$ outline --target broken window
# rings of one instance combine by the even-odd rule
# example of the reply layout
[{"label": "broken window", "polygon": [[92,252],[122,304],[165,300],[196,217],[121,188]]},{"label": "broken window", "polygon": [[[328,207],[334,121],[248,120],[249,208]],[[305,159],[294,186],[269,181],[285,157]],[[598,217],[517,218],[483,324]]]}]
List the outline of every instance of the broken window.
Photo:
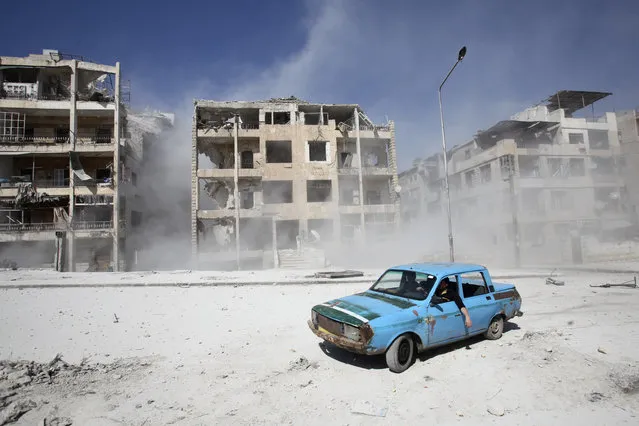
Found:
[{"label": "broken window", "polygon": [[308,142],[309,156],[309,161],[318,161],[322,162],[327,161],[327,150],[328,144],[324,141],[316,141],[312,142]]},{"label": "broken window", "polygon": [[292,152],[291,141],[266,141],[266,163],[292,163]]},{"label": "broken window", "polygon": [[353,154],[349,152],[340,152],[339,158],[339,162],[338,167],[341,168],[350,168],[352,164]]},{"label": "broken window", "polygon": [[548,161],[548,166],[550,177],[561,177],[562,175],[562,159],[560,158],[549,158]]},{"label": "broken window", "polygon": [[253,192],[249,190],[243,190],[240,194],[240,208],[243,209],[250,209],[254,207],[254,192]]},{"label": "broken window", "polygon": [[109,182],[111,177],[111,170],[108,168],[98,168],[100,169],[96,169],[96,181],[101,182]]},{"label": "broken window", "polygon": [[506,156],[499,157],[500,168],[502,177],[506,177],[510,176],[510,174],[514,172],[514,157],[511,155],[504,155]]},{"label": "broken window", "polygon": [[539,157],[537,156],[522,155],[518,157],[519,163],[519,171],[521,177],[540,177]]},{"label": "broken window", "polygon": [[551,191],[551,204],[553,209],[560,210],[566,210],[572,208],[572,201],[570,195],[567,191]]},{"label": "broken window", "polygon": [[474,187],[475,179],[475,172],[476,171],[472,170],[465,173],[464,174],[465,183],[467,188],[472,188]]},{"label": "broken window", "polygon": [[253,159],[254,155],[252,151],[248,150],[241,152],[241,168],[246,169],[252,169],[254,166],[254,161]]},{"label": "broken window", "polygon": [[267,181],[263,181],[263,200],[264,204],[293,203],[293,186],[292,181],[283,181],[269,180]]},{"label": "broken window", "polygon": [[594,156],[590,158],[592,158],[593,166],[593,173],[600,176],[608,176],[614,173],[615,169],[614,164],[612,157],[598,157]]},{"label": "broken window", "polygon": [[69,140],[69,134],[70,132],[68,126],[67,128],[63,127],[58,127],[57,129],[56,127],[55,138],[55,142],[58,143],[67,143]]},{"label": "broken window", "polygon": [[265,112],[265,124],[270,124],[281,125],[290,123],[290,112],[286,111],[284,112]]},{"label": "broken window", "polygon": [[96,129],[96,143],[111,143],[112,134],[113,132],[113,128],[109,126],[109,127],[104,126]]},{"label": "broken window", "polygon": [[133,186],[137,186],[137,174],[134,172],[132,172],[131,175],[131,182]]},{"label": "broken window", "polygon": [[330,180],[307,180],[307,202],[327,202],[331,201],[331,197],[332,183]]},{"label": "broken window", "polygon": [[569,160],[569,164],[570,176],[585,176],[586,172],[585,171],[585,160],[582,158],[573,158]]},{"label": "broken window", "polygon": [[368,205],[378,205],[382,204],[382,200],[381,191],[379,190],[367,190],[366,193],[365,204]]},{"label": "broken window", "polygon": [[584,135],[581,133],[570,133],[568,134],[569,138],[569,143],[572,144],[584,144]]},{"label": "broken window", "polygon": [[609,149],[609,144],[608,131],[604,130],[588,130],[589,144],[591,149]]},{"label": "broken window", "polygon": [[467,298],[484,295],[488,293],[488,289],[483,273],[479,272],[471,272],[467,273],[461,274],[461,279],[463,295],[464,298]]},{"label": "broken window", "polygon": [[140,226],[142,222],[142,213],[137,211],[132,210],[131,213],[131,227],[136,228]]},{"label": "broken window", "polygon": [[480,178],[482,183],[487,183],[491,181],[492,177],[491,168],[490,164],[479,167],[481,168],[480,169]]}]

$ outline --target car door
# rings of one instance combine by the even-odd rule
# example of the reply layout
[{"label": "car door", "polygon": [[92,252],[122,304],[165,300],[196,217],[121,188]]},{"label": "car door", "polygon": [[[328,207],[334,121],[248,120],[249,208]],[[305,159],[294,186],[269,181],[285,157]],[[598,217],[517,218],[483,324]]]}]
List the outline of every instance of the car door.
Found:
[{"label": "car door", "polygon": [[470,330],[470,334],[477,334],[485,331],[488,327],[492,319],[497,313],[499,308],[494,298],[487,285],[483,272],[477,271],[460,274],[461,293],[462,299],[468,311],[473,324]]},{"label": "car door", "polygon": [[[461,339],[465,337],[467,333],[464,323],[464,317],[454,301],[428,305],[428,314],[426,319],[428,335],[428,346],[436,345]],[[458,280],[456,275],[447,276],[452,284],[449,285],[458,287]],[[428,300],[431,301],[435,291],[441,280],[440,280],[431,292]]]}]

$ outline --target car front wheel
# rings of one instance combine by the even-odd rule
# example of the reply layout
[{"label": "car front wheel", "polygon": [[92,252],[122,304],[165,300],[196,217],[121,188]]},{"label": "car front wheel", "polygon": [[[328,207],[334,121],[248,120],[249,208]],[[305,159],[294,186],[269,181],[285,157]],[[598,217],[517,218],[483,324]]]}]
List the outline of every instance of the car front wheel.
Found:
[{"label": "car front wheel", "polygon": [[396,339],[389,348],[386,353],[386,361],[389,368],[392,372],[401,373],[409,368],[414,358],[415,344],[411,336],[404,334]]}]

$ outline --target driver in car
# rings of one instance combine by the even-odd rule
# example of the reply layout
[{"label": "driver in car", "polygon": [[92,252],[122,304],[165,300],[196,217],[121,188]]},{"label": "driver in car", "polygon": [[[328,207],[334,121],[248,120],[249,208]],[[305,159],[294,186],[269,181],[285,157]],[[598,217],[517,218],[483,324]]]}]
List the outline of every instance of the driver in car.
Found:
[{"label": "driver in car", "polygon": [[[469,313],[462,300],[458,293],[457,289],[453,286],[452,286],[448,277],[444,277],[441,281],[436,291],[435,290],[435,295],[441,298],[446,302],[454,301],[457,306],[463,315],[465,319],[464,323],[467,328],[472,328],[472,321],[470,317]],[[425,288],[421,290],[426,291]]]}]

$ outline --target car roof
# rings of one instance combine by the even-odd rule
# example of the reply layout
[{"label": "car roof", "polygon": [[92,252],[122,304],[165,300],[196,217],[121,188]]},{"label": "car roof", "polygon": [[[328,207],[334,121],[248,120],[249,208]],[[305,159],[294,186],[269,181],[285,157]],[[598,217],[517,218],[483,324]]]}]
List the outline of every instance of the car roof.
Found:
[{"label": "car roof", "polygon": [[449,275],[486,269],[484,266],[476,264],[454,263],[413,263],[411,264],[407,264],[394,266],[387,269],[409,270],[434,275],[439,277]]}]

